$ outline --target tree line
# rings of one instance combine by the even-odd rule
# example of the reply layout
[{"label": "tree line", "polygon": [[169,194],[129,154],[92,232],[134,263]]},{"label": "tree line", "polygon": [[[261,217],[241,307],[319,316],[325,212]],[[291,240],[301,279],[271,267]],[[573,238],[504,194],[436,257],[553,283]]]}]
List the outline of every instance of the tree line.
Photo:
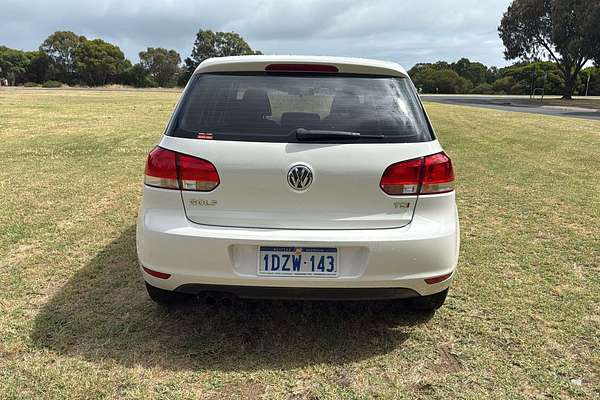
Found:
[{"label": "tree line", "polygon": [[[566,85],[564,73],[556,63],[548,61],[520,62],[503,68],[489,67],[479,62],[473,62],[466,58],[462,58],[455,62],[439,61],[435,63],[421,63],[416,65],[408,71],[417,89],[422,93],[459,94],[496,94],[529,95],[535,89],[543,88],[545,94],[564,94]],[[580,70],[570,89],[570,94],[581,95],[600,96],[600,68],[591,66]]]},{"label": "tree line", "polygon": [[[464,58],[452,63],[443,61],[417,64],[409,72],[417,87],[424,93],[530,94],[535,88],[543,88],[545,93],[563,95],[567,100],[574,94],[600,95],[600,0],[513,0],[501,20],[497,31],[505,47],[504,55],[507,60],[517,60],[516,64],[503,68],[490,67]],[[208,57],[259,54],[239,34],[232,32],[216,32],[200,29],[197,34],[190,56],[183,61],[177,51],[160,48],[149,48],[139,53],[140,63],[132,64],[118,47],[101,39],[91,40],[68,31],[55,32],[42,43],[37,51],[25,52],[0,45],[0,78],[5,77],[11,85],[61,84],[97,86],[116,83],[142,87],[159,87],[184,86],[198,64]],[[592,61],[597,67],[588,67]]]},{"label": "tree line", "polygon": [[140,62],[135,64],[126,59],[119,46],[100,39],[89,39],[70,31],[57,31],[48,36],[36,51],[23,51],[0,45],[0,78],[6,79],[9,85],[19,85],[32,86],[43,85],[49,87],[66,85],[100,86],[111,84],[122,84],[137,87],[165,87],[184,86],[199,63],[208,58],[235,55],[262,54],[254,50],[250,46],[239,34],[232,32],[216,32],[200,29],[197,34],[191,54],[182,62],[180,54],[176,50],[150,47],[139,53]]}]

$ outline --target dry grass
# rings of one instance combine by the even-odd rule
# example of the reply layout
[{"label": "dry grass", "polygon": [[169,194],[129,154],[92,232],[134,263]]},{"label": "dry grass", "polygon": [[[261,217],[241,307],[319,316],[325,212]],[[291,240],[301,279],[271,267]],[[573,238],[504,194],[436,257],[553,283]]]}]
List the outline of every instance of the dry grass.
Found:
[{"label": "dry grass", "polygon": [[368,304],[346,305],[318,303],[246,302],[230,308],[189,306],[168,313],[148,301],[136,267],[134,222],[140,194],[140,179],[146,153],[158,139],[178,94],[169,92],[0,91],[0,287],[0,398],[321,398],[591,398],[600,396],[600,233],[600,122],[588,121],[433,104],[427,106],[442,142],[455,162],[459,179],[458,194],[462,228],[462,249],[459,273],[446,306],[432,317],[413,317],[390,305]]}]

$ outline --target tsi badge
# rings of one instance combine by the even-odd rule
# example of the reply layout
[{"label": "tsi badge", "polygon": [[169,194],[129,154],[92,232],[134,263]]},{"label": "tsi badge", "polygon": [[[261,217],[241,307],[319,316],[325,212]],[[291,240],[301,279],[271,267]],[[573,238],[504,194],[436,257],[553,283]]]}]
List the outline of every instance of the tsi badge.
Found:
[{"label": "tsi badge", "polygon": [[190,202],[191,206],[208,207],[216,206],[217,204],[217,200],[197,199],[191,199]]}]

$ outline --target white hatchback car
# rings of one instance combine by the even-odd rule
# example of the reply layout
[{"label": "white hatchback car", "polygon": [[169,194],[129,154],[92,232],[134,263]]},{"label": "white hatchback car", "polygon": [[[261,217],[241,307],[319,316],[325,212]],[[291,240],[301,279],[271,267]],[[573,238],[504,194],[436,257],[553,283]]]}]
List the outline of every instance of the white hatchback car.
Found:
[{"label": "white hatchback car", "polygon": [[459,249],[459,225],[453,187],[454,175],[450,159],[442,150],[414,87],[404,68],[394,63],[351,58],[283,56],[246,56],[208,59],[199,65],[184,91],[159,144],[148,154],[142,199],[137,226],[137,253],[150,298],[164,304],[209,291],[245,298],[341,299],[382,299],[415,298],[420,306],[434,310],[443,304],[457,264]]}]

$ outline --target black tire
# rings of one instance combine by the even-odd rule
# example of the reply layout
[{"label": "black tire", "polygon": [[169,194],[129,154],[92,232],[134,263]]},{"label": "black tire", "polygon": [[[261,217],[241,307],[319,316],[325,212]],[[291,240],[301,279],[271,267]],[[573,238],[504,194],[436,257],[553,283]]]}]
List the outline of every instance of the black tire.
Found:
[{"label": "black tire", "polygon": [[193,299],[193,296],[188,294],[171,291],[158,288],[151,285],[146,282],[146,287],[149,297],[155,302],[161,305],[166,306],[183,303],[187,302]]},{"label": "black tire", "polygon": [[415,311],[424,312],[434,312],[441,307],[442,307],[446,299],[448,292],[448,288],[443,291],[432,295],[418,297],[416,298],[410,299],[410,305]]}]

